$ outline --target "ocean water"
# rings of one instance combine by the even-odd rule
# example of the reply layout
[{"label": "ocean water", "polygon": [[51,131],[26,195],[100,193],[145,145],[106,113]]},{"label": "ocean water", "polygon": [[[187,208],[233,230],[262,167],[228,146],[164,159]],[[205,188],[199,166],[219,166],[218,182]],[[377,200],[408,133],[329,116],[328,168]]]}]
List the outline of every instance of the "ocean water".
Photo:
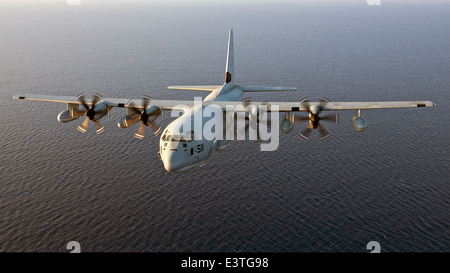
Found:
[{"label": "ocean water", "polygon": [[[448,252],[450,240],[449,172],[450,162],[450,35],[450,3],[435,1],[381,1],[381,6],[369,6],[366,1],[328,2],[315,3],[302,1],[230,2],[104,2],[82,1],[80,6],[70,6],[64,1],[12,4],[6,1],[0,5],[0,252],[65,252],[68,241],[79,241],[82,252],[367,252],[368,241],[379,241],[382,252]],[[250,94],[253,100],[296,101],[304,97],[316,100],[323,96],[336,101],[430,100],[438,105],[434,108],[362,111],[370,126],[362,133],[354,132],[351,122],[354,111],[341,111],[339,126],[323,123],[332,136],[323,142],[315,131],[307,141],[296,136],[306,125],[297,125],[291,134],[280,134],[280,146],[275,152],[261,152],[259,143],[235,140],[225,152],[213,154],[205,166],[182,174],[167,173],[157,155],[159,140],[148,131],[143,141],[133,138],[137,125],[122,130],[115,125],[126,110],[113,108],[111,116],[102,120],[106,132],[96,136],[92,124],[85,135],[75,129],[81,120],[60,124],[55,117],[67,106],[55,103],[12,100],[13,95],[24,93],[58,95],[76,95],[82,92],[89,97],[95,92],[107,97],[139,98],[145,94],[157,99],[190,99],[196,96],[206,97],[204,92],[168,90],[168,85],[222,84],[224,76],[228,31],[231,26],[234,31],[236,83],[245,85],[297,86],[296,92]],[[163,127],[172,120],[167,114],[158,121]]]}]

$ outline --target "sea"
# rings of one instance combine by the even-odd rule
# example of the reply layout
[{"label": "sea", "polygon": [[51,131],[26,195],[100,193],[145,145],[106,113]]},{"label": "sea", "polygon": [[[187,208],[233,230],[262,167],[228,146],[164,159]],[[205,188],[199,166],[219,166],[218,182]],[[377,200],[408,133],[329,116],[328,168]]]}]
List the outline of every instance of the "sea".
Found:
[{"label": "sea", "polygon": [[[324,252],[370,252],[374,240],[383,252],[450,252],[450,1],[359,1],[137,1],[63,0],[19,1],[6,0],[0,3],[0,252],[69,252],[68,242],[77,241],[82,252],[277,252],[283,253]],[[35,94],[73,96],[83,93],[89,98],[95,93],[110,98],[138,99],[145,95],[158,99],[192,100],[195,96],[205,98],[208,92],[166,89],[172,85],[220,85],[224,82],[229,28],[234,31],[235,82],[240,85],[297,86],[297,91],[244,94],[254,101],[298,101],[306,97],[315,102],[324,97],[332,101],[432,101],[436,107],[360,111],[369,124],[364,132],[354,131],[351,120],[357,111],[338,111],[340,124],[322,123],[331,136],[322,142],[316,129],[306,141],[298,135],[308,124],[297,124],[289,135],[280,133],[278,150],[261,152],[261,143],[250,140],[235,140],[226,151],[214,153],[202,167],[178,174],[167,172],[158,156],[159,140],[148,127],[143,141],[133,137],[138,125],[123,130],[116,125],[127,110],[115,107],[102,121],[105,131],[97,136],[92,122],[85,135],[76,130],[82,119],[60,124],[56,116],[68,107],[61,103],[12,100],[16,94]],[[156,121],[165,127],[174,119],[167,113]]]}]

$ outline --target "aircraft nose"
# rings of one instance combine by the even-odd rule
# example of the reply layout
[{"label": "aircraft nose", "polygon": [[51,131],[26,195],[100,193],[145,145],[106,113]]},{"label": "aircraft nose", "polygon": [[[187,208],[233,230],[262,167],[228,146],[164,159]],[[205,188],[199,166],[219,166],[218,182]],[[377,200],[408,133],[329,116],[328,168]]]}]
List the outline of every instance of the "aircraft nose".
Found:
[{"label": "aircraft nose", "polygon": [[176,151],[166,151],[163,156],[163,162],[165,169],[169,172],[175,172],[183,167],[183,162],[181,156],[183,156]]}]

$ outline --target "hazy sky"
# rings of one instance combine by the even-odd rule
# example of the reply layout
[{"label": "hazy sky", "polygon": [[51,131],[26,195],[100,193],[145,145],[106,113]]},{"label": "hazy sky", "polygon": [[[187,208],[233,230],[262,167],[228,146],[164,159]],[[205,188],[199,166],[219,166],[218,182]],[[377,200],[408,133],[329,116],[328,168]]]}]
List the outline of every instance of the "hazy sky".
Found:
[{"label": "hazy sky", "polygon": [[[210,4],[214,2],[221,3],[225,2],[222,0],[2,0],[1,3],[4,4],[28,4],[51,3],[63,3],[65,4],[73,2],[80,2],[80,4],[97,3],[113,4],[116,3],[157,3],[206,3]],[[367,2],[367,0],[229,0],[226,2],[253,2],[257,3],[264,2],[275,2],[279,3],[284,2],[349,2]],[[381,4],[385,3],[385,4],[393,2],[435,2],[446,1],[444,0],[436,0],[432,1],[428,0],[379,0]]]},{"label": "hazy sky", "polygon": [[410,4],[414,2],[430,3],[435,2],[445,2],[449,0],[230,0],[226,1],[220,0],[0,0],[0,6],[44,6],[50,5],[55,6],[61,6],[66,5],[71,6],[104,5],[113,6],[119,4],[134,4],[143,3],[153,5],[162,5],[166,6],[181,5],[187,5],[191,6],[197,4],[208,5],[210,6],[215,4],[220,5],[235,3],[237,4],[250,3],[260,4],[265,3],[273,3],[281,6],[284,3],[304,3],[308,2],[313,3],[340,3],[338,2],[344,3],[367,4],[370,2],[374,2],[379,1],[380,6],[388,5],[394,3]]}]

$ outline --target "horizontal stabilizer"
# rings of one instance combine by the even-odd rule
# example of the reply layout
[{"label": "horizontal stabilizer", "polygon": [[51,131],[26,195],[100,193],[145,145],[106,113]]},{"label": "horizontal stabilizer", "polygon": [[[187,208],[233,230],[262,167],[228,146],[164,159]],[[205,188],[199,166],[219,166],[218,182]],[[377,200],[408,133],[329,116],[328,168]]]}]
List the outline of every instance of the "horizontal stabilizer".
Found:
[{"label": "horizontal stabilizer", "polygon": [[276,87],[258,86],[238,86],[245,92],[256,92],[275,91],[296,91],[297,89],[298,88],[292,87]]},{"label": "horizontal stabilizer", "polygon": [[169,86],[168,89],[184,90],[188,90],[205,91],[211,91],[211,92],[222,87],[221,85],[202,85],[198,86]]}]

